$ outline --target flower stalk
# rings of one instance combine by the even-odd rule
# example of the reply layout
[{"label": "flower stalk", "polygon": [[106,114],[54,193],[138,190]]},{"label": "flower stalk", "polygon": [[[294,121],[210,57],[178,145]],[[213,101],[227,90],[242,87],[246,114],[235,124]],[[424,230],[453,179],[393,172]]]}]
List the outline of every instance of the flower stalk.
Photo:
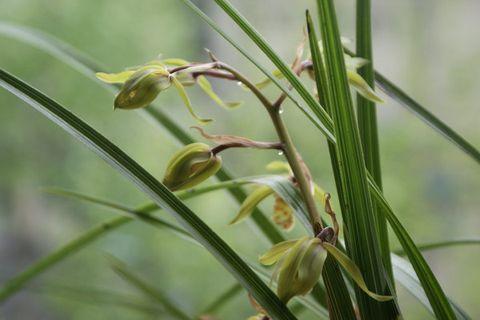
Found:
[{"label": "flower stalk", "polygon": [[278,137],[283,147],[284,154],[292,170],[295,180],[298,185],[304,201],[306,205],[314,234],[318,234],[323,228],[323,226],[314,200],[313,193],[312,183],[306,172],[306,168],[296,149],[285,124],[281,116],[281,104],[284,100],[282,98],[283,94],[273,103],[258,89],[256,85],[249,80],[237,70],[222,62],[216,61],[216,67],[224,70],[232,74],[235,78],[235,80],[239,81],[252,91],[252,92],[264,106],[270,116]]},{"label": "flower stalk", "polygon": [[[227,149],[232,148],[248,148],[251,146],[245,146],[243,143],[239,142],[229,142],[231,143],[226,143],[218,145],[215,147],[211,149],[212,154],[215,155]],[[257,149],[274,149],[283,151],[284,149],[283,144],[278,142],[273,142],[271,143],[267,142],[259,142],[259,143],[251,147],[253,147]]]}]

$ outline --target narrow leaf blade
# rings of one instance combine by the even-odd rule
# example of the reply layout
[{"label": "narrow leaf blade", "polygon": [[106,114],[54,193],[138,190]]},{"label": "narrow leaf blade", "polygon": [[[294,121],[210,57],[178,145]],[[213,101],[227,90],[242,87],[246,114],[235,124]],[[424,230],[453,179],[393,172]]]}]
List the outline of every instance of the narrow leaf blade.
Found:
[{"label": "narrow leaf blade", "polygon": [[147,195],[166,211],[175,217],[185,228],[190,234],[209,250],[212,255],[244,286],[249,290],[256,299],[271,315],[280,319],[296,319],[286,307],[275,295],[255,274],[241,258],[214,232],[173,194],[127,155],[103,136],[57,103],[17,78],[0,69],[0,85],[18,97],[85,144],[111,165],[134,183]]},{"label": "narrow leaf blade", "polygon": [[[363,97],[371,95],[372,101],[383,102],[374,98],[376,94],[367,88],[364,96],[357,94],[357,121],[363,149],[366,168],[374,179],[377,185],[381,188],[382,184],[381,170],[376,109],[375,103]],[[374,87],[374,66],[372,45],[371,14],[371,4],[370,0],[358,0],[356,6],[356,41],[357,51],[362,60],[363,66],[359,67],[358,74],[349,77],[351,85],[353,78],[357,78],[357,83],[360,82],[360,87],[366,87],[361,85],[362,80],[369,87]],[[385,218],[378,213],[378,208],[374,206],[374,213],[376,217],[376,227],[380,244],[380,251],[385,268],[392,282],[393,278],[390,257],[390,252],[387,223]]]}]

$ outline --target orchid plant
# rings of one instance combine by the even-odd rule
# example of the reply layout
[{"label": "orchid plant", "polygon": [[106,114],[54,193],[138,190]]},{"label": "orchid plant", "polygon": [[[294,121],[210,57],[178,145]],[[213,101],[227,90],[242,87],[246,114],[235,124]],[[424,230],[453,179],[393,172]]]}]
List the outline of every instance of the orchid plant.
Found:
[{"label": "orchid plant", "polygon": [[[378,88],[446,137],[463,152],[480,164],[480,152],[467,140],[373,68],[370,0],[357,0],[357,28],[355,53],[347,48],[350,42],[340,36],[333,0],[316,0],[321,39],[317,37],[312,16],[306,11],[306,28],[291,63],[286,63],[241,13],[227,0],[213,0],[268,58],[277,67],[271,73],[190,0],[181,0],[268,77],[256,82],[207,50],[209,59],[203,63],[162,57],[116,73],[99,72],[99,65],[59,40],[35,30],[0,22],[0,34],[25,42],[53,55],[96,80],[93,76],[119,89],[113,104],[115,110],[141,109],[185,146],[170,157],[161,180],[150,173],[111,141],[59,103],[14,75],[0,68],[0,86],[19,98],[91,149],[153,201],[137,208],[62,189],[49,190],[54,194],[71,197],[111,208],[122,215],[92,228],[34,263],[0,286],[0,303],[8,299],[42,273],[103,235],[135,219],[160,229],[165,229],[201,245],[239,282],[193,318],[158,288],[129,271],[125,264],[113,257],[109,258],[111,268],[126,281],[163,308],[153,312],[183,320],[217,320],[216,309],[244,288],[255,313],[248,320],[295,320],[304,307],[322,319],[403,319],[394,284],[400,283],[435,317],[443,320],[470,319],[466,312],[446,295],[420,250],[459,243],[448,239],[433,244],[417,245],[383,195],[376,114],[376,105],[384,101],[375,89]],[[211,83],[211,79],[237,83],[256,98],[276,134],[274,141],[258,141],[251,137],[209,133],[205,126],[213,120],[198,113],[187,93],[189,87],[198,86],[217,105],[227,110],[241,106],[241,101],[225,101]],[[238,212],[229,212],[229,229],[251,218],[271,245],[270,250],[258,249],[258,263],[243,258],[182,201],[218,189],[226,189],[239,204]],[[287,100],[291,101],[326,139],[340,210],[332,207],[332,197],[311,174],[308,163],[298,151],[283,115]],[[221,153],[243,148],[274,150],[285,158],[266,165],[266,175],[234,179],[226,169]],[[173,87],[197,125],[192,126],[207,143],[198,142],[160,108],[149,107],[160,93]],[[272,215],[267,218],[258,207],[268,197],[273,198]],[[273,101],[262,90],[274,83],[281,91]],[[392,251],[389,242],[390,229],[402,247],[402,251]],[[178,226],[152,212],[160,208],[177,220]],[[293,236],[290,232],[297,223],[305,228],[302,236]],[[221,182],[201,185],[215,175]],[[246,184],[253,185],[249,195],[240,187]],[[462,243],[478,243],[478,239],[466,239]],[[337,211],[342,217],[341,227],[337,219]],[[303,54],[308,41],[309,54]]]},{"label": "orchid plant", "polygon": [[[137,67],[129,68],[118,73],[97,73],[97,77],[104,82],[123,84],[114,101],[114,109],[134,109],[148,107],[160,93],[173,85],[190,113],[199,125],[204,125],[213,120],[198,116],[194,111],[190,100],[185,90],[186,86],[198,85],[216,104],[227,109],[238,107],[241,102],[225,102],[216,94],[207,78],[213,78],[239,82],[243,88],[252,92],[266,111],[278,136],[278,141],[271,142],[257,141],[242,136],[208,134],[205,130],[197,126],[193,127],[206,139],[216,144],[213,148],[203,143],[193,143],[185,146],[169,160],[162,183],[173,191],[191,189],[217,173],[223,164],[220,153],[232,148],[274,149],[284,155],[286,162],[274,162],[268,165],[266,169],[283,172],[292,185],[299,191],[306,206],[312,228],[312,235],[286,241],[276,244],[267,252],[260,256],[259,262],[266,266],[277,264],[272,275],[272,282],[276,282],[277,294],[281,301],[288,303],[293,297],[308,294],[319,280],[327,254],[330,253],[359,286],[364,291],[373,299],[380,301],[388,301],[393,297],[377,294],[369,290],[358,267],[342,250],[342,245],[337,246],[340,229],[330,201],[331,196],[313,181],[309,168],[294,145],[282,116],[282,106],[287,96],[283,92],[273,103],[261,91],[271,82],[270,78],[254,83],[239,71],[216,57],[213,53],[207,50],[210,62],[194,63],[176,58],[154,60]],[[275,224],[287,232],[293,228],[295,222],[294,211],[284,198],[269,186],[260,184],[243,202],[230,224],[233,225],[247,219],[260,202],[270,196],[275,197],[272,219]],[[377,103],[384,102],[378,95],[355,70],[367,64],[367,60],[345,54],[346,67],[345,71],[351,88],[367,99]],[[303,58],[306,39],[305,34],[303,39],[296,49],[296,53],[291,69],[299,76],[306,71],[311,80],[315,81],[311,57]],[[321,217],[319,207],[323,207],[324,211],[331,219],[331,226],[327,225]],[[268,319],[266,311],[258,308],[260,313],[255,316],[259,319]],[[283,78],[282,73],[276,69],[272,75],[279,79]],[[313,93],[319,96],[315,88]],[[319,48],[323,47],[319,41]]]}]

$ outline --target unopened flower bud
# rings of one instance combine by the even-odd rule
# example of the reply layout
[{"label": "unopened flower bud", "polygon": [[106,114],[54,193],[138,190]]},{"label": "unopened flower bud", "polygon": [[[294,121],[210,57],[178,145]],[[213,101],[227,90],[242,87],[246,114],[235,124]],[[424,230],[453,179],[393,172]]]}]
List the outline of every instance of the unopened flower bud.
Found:
[{"label": "unopened flower bud", "polygon": [[171,80],[167,71],[162,68],[157,68],[153,67],[151,68],[142,68],[131,75],[122,87],[114,102],[114,108],[125,109],[134,109],[148,106],[157,96],[161,91],[167,89],[171,84]]},{"label": "unopened flower bud", "polygon": [[304,237],[300,239],[281,242],[272,247],[269,251],[260,257],[260,262],[265,265],[278,264],[274,273],[274,279],[278,274],[277,288],[277,292],[279,299],[286,303],[294,296],[307,294],[317,282],[320,276],[326,256],[326,252],[321,245],[321,241],[317,238]]},{"label": "unopened flower bud", "polygon": [[176,153],[170,161],[167,166],[163,182],[172,191],[191,188],[205,180],[216,173],[220,168],[222,164],[222,158],[213,154],[209,146],[202,143],[194,143],[186,146]]},{"label": "unopened flower bud", "polygon": [[326,257],[326,253],[320,244],[320,240],[315,238],[305,238],[298,241],[299,242],[288,251],[281,264],[278,279],[277,293],[279,298],[286,303],[295,296],[300,295],[306,295],[313,287],[317,283],[322,271],[324,261]]}]

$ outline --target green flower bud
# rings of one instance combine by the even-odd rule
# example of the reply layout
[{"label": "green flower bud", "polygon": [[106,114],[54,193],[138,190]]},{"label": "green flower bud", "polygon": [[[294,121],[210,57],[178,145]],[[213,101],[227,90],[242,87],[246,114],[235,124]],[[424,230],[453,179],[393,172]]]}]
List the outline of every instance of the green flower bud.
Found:
[{"label": "green flower bud", "polygon": [[280,299],[286,303],[295,296],[307,294],[313,287],[317,283],[322,271],[324,261],[326,257],[326,253],[320,244],[320,240],[315,238],[305,238],[299,240],[296,245],[291,248],[286,254],[279,267],[277,293]]},{"label": "green flower bud", "polygon": [[173,191],[191,188],[205,180],[216,173],[220,168],[222,164],[222,158],[213,154],[209,146],[202,143],[194,143],[186,146],[176,153],[170,161],[167,166],[163,182],[167,187]]},{"label": "green flower bud", "polygon": [[115,97],[114,108],[125,109],[134,109],[148,106],[157,96],[161,91],[167,89],[171,84],[171,80],[167,71],[161,67],[149,66],[150,67],[140,69],[134,72],[123,85],[118,95]]},{"label": "green flower bud", "polygon": [[321,241],[318,238],[304,237],[297,240],[291,240],[282,242],[275,245],[266,253],[260,257],[260,262],[265,265],[271,265],[279,262],[273,276],[274,280],[278,274],[277,288],[277,292],[279,299],[286,303],[295,296],[307,294],[317,282],[321,274],[324,261],[326,257],[326,252],[321,245]]}]

